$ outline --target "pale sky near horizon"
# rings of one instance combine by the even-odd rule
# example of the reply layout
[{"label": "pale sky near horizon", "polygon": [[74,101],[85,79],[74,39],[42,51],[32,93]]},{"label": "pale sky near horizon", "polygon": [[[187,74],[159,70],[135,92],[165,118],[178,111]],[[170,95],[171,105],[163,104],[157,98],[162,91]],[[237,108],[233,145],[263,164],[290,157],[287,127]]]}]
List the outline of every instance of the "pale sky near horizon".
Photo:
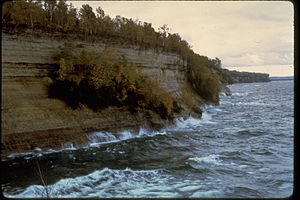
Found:
[{"label": "pale sky near horizon", "polygon": [[254,2],[236,1],[161,1],[67,1],[72,3],[76,8],[80,8],[84,4],[89,4],[95,13],[96,8],[100,6],[106,12],[104,13],[114,19],[118,15],[128,18],[137,19],[143,22],[151,23],[156,30],[165,23],[171,29],[170,33],[177,33],[191,45],[193,50],[197,53],[213,58],[217,57],[221,59],[223,68],[226,68],[241,71],[248,71],[269,73],[272,76],[294,76],[294,8],[292,3],[287,1],[258,1]]}]

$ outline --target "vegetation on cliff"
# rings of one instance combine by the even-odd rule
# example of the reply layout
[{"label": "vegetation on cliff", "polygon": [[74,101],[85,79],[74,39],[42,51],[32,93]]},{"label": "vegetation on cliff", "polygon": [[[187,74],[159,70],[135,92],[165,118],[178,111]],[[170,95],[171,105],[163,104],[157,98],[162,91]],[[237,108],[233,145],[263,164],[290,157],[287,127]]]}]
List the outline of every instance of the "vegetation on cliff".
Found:
[{"label": "vegetation on cliff", "polygon": [[75,55],[72,45],[66,44],[62,49],[59,57],[60,65],[55,76],[55,80],[50,86],[50,96],[64,100],[73,108],[78,108],[81,104],[85,104],[95,110],[111,105],[118,106],[129,106],[132,111],[140,109],[150,109],[157,113],[163,118],[170,118],[174,112],[173,105],[173,100],[169,93],[160,88],[156,83],[139,75],[136,71],[137,67],[130,63],[125,58],[121,61],[117,60],[112,49],[106,49],[99,56],[96,52],[82,50],[79,54]]},{"label": "vegetation on cliff", "polygon": [[[49,32],[59,31],[63,34],[76,34],[84,40],[104,40],[137,45],[141,48],[150,48],[162,51],[178,53],[183,60],[187,62],[187,77],[193,87],[202,98],[217,103],[220,90],[221,61],[217,58],[213,59],[194,53],[189,44],[176,33],[169,33],[169,29],[166,24],[159,28],[158,32],[153,28],[151,23],[143,22],[136,20],[129,19],[119,16],[112,18],[105,14],[102,8],[98,7],[95,14],[89,5],[84,5],[78,10],[71,5],[73,4],[68,5],[65,0],[53,1],[13,1],[4,3],[2,9],[2,24],[10,31],[15,32],[22,31],[26,29],[36,30],[37,29]],[[133,70],[133,66],[127,62],[120,62],[115,60],[110,51],[103,52],[100,59],[95,53],[84,51],[77,55],[69,55],[66,50],[62,52],[65,54],[60,57],[60,66],[57,79],[55,83],[57,88],[61,88],[62,94],[57,96],[64,99],[63,95],[74,95],[75,93],[70,94],[62,92],[71,89],[78,92],[72,98],[75,102],[68,102],[75,108],[80,101],[95,106],[97,100],[102,101],[101,105],[106,105],[109,103],[115,105],[137,105],[140,107],[151,107],[158,112],[163,112],[165,116],[170,115],[173,104],[168,95],[163,92],[160,94],[157,84],[151,83],[140,76]],[[83,87],[87,90],[88,95],[81,95]],[[145,100],[141,104],[141,99]],[[160,109],[163,104],[164,109]],[[89,96],[87,100],[85,96]]]},{"label": "vegetation on cliff", "polygon": [[188,78],[191,83],[193,87],[197,92],[199,94],[204,98],[210,101],[214,102],[218,102],[219,100],[219,93],[221,89],[220,83],[219,80],[219,75],[216,73],[214,73],[210,70],[216,68],[220,68],[221,62],[217,57],[216,60],[209,60],[207,57],[201,56],[197,54],[192,54],[190,60],[189,58]]}]

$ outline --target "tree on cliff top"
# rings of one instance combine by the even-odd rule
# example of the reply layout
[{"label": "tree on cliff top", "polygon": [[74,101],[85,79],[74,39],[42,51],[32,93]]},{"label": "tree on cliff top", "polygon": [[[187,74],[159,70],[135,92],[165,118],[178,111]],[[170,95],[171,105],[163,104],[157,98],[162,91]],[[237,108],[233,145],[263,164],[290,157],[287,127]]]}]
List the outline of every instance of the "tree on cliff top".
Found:
[{"label": "tree on cliff top", "polygon": [[79,12],[80,21],[79,22],[79,26],[81,31],[84,32],[85,36],[89,35],[93,35],[95,27],[96,21],[96,17],[91,7],[87,4],[86,5],[82,5],[82,7]]}]

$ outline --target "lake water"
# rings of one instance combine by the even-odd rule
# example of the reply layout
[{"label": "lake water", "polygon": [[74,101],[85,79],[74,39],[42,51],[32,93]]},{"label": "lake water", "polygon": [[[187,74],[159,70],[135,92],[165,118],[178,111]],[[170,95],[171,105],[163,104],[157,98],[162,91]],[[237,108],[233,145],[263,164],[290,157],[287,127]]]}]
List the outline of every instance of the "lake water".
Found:
[{"label": "lake water", "polygon": [[293,193],[294,147],[294,81],[273,81],[265,83],[247,83],[230,85],[232,96],[221,95],[219,107],[205,106],[202,120],[190,117],[186,119],[177,119],[175,127],[170,127],[158,132],[149,132],[141,128],[139,133],[124,131],[115,136],[109,133],[95,133],[90,136],[90,146],[74,150],[71,145],[66,150],[44,152],[33,158],[29,155],[19,159],[12,163],[4,165],[3,171],[5,175],[2,187],[5,197],[46,197],[45,189],[37,172],[37,164],[41,168],[44,180],[48,185],[49,197],[179,197],[190,198],[197,197],[257,198],[266,197],[270,198],[287,197]]}]

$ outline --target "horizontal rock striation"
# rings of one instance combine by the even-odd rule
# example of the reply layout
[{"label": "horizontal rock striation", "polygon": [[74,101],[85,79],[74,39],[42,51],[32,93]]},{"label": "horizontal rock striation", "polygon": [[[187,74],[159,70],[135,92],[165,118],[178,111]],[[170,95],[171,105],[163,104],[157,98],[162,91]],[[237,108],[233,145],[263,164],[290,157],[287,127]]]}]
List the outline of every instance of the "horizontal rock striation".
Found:
[{"label": "horizontal rock striation", "polygon": [[[158,115],[152,112],[136,113],[130,113],[127,108],[110,107],[97,112],[95,112],[84,106],[79,109],[73,110],[67,106],[63,101],[56,99],[48,98],[48,85],[52,81],[49,75],[52,71],[58,67],[58,63],[55,57],[59,52],[59,47],[71,40],[67,39],[52,38],[51,35],[40,37],[33,37],[29,34],[24,34],[19,36],[2,33],[2,102],[1,106],[2,144],[2,152],[1,156],[2,160],[7,159],[7,155],[18,152],[32,151],[35,147],[39,147],[43,149],[59,149],[63,143],[70,142],[77,146],[83,145],[88,142],[86,135],[92,132],[101,131],[107,131],[114,132],[126,129],[135,129],[141,126],[148,126],[154,128],[161,128],[165,122],[161,121]],[[177,54],[159,52],[152,50],[140,50],[139,47],[108,43],[98,42],[85,42],[76,39],[71,41],[75,46],[75,51],[81,52],[82,49],[100,52],[107,48],[112,48],[119,58],[125,56],[127,60],[138,66],[138,72],[152,79],[156,80],[176,98],[180,97],[182,89],[189,86],[185,77],[186,65]]]},{"label": "horizontal rock striation", "polygon": [[175,96],[180,96],[180,84],[186,82],[185,71],[187,70],[186,63],[177,54],[171,53],[167,53],[151,49],[149,50],[141,50],[140,47],[131,45],[123,45],[111,43],[95,42],[84,42],[78,39],[73,40],[52,38],[50,36],[38,38],[27,35],[19,36],[7,34],[2,32],[2,77],[21,76],[28,76],[41,77],[46,76],[58,65],[58,61],[56,58],[59,52],[59,47],[62,47],[65,42],[71,42],[75,47],[75,52],[79,52],[84,49],[90,51],[102,52],[104,49],[109,48],[113,49],[117,57],[120,58],[124,57],[137,66],[139,72],[150,78],[158,81],[162,87]]}]

